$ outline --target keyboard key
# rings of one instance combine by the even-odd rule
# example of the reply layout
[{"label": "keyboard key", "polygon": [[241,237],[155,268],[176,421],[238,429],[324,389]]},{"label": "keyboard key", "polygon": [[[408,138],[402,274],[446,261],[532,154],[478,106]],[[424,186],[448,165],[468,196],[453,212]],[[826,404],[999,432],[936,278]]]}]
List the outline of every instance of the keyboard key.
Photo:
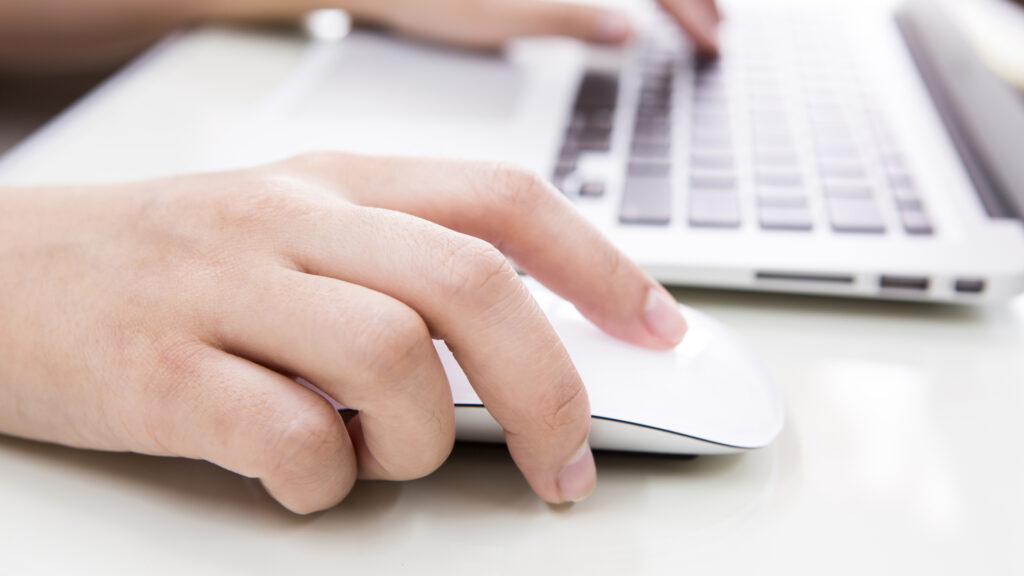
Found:
[{"label": "keyboard key", "polygon": [[576,170],[576,161],[575,157],[561,157],[558,161],[555,168],[555,177],[564,177]]},{"label": "keyboard key", "polygon": [[819,165],[820,172],[823,178],[852,179],[863,179],[867,177],[866,169],[863,164],[857,162],[834,160],[823,160]]},{"label": "keyboard key", "polygon": [[807,201],[807,192],[801,187],[758,187],[757,192],[757,197],[759,205],[774,206],[783,206],[806,205]]},{"label": "keyboard key", "polygon": [[690,157],[690,164],[692,168],[701,169],[727,169],[731,170],[734,164],[734,160],[732,155],[727,153],[704,153],[694,151]]},{"label": "keyboard key", "polygon": [[665,225],[670,222],[672,206],[671,181],[667,178],[653,177],[628,177],[625,183],[619,217],[620,222],[630,224],[654,224]]},{"label": "keyboard key", "polygon": [[600,197],[604,195],[605,191],[605,186],[604,182],[598,181],[587,181],[580,186],[579,195],[585,197]]},{"label": "keyboard key", "polygon": [[754,162],[757,167],[791,167],[796,170],[797,164],[797,159],[796,152],[791,148],[775,148],[767,147],[765,148],[755,148],[754,153]]},{"label": "keyboard key", "polygon": [[731,138],[729,132],[698,132],[694,131],[692,137],[693,147],[700,150],[726,150],[731,149]]},{"label": "keyboard key", "polygon": [[855,143],[851,141],[830,141],[826,142],[818,142],[815,147],[818,157],[824,159],[855,159],[859,157],[859,151]]},{"label": "keyboard key", "polygon": [[917,235],[931,235],[934,231],[933,227],[928,217],[921,206],[914,208],[900,209],[900,216],[904,229],[908,234]]},{"label": "keyboard key", "polygon": [[828,215],[833,229],[838,232],[870,233],[879,234],[885,232],[885,226],[881,212],[875,201],[869,198],[827,198],[826,202]]},{"label": "keyboard key", "polygon": [[803,179],[802,175],[799,171],[785,170],[758,169],[756,173],[756,180],[759,186],[770,186],[797,187],[803,185]]},{"label": "keyboard key", "polygon": [[653,139],[662,138],[666,138],[670,135],[671,125],[668,119],[656,118],[639,118],[636,124],[635,134],[640,137],[645,137]]},{"label": "keyboard key", "polygon": [[586,126],[584,133],[588,130],[598,132],[611,132],[614,121],[614,110],[610,109],[600,109],[588,114],[586,121]]},{"label": "keyboard key", "polygon": [[614,109],[617,101],[619,82],[617,76],[612,74],[596,72],[587,72],[584,77],[579,88],[575,108],[581,111],[589,111],[605,109]]},{"label": "keyboard key", "polygon": [[890,171],[888,174],[890,184],[893,188],[900,187],[908,188],[913,186],[913,180],[907,172],[903,171]]},{"label": "keyboard key", "polygon": [[671,163],[665,160],[649,159],[633,158],[629,161],[627,172],[629,176],[667,177],[671,167]]},{"label": "keyboard key", "polygon": [[690,178],[690,188],[696,190],[735,190],[737,184],[737,180],[735,175],[729,172],[692,172]]},{"label": "keyboard key", "polygon": [[738,197],[734,194],[725,194],[714,192],[709,193],[705,192],[693,191],[690,196],[689,205],[689,224],[694,227],[713,227],[734,228],[740,225],[740,214]]},{"label": "keyboard key", "polygon": [[580,138],[576,143],[580,151],[597,152],[608,152],[611,148],[611,140],[610,134],[605,136],[598,136],[586,138]]},{"label": "keyboard key", "polygon": [[759,222],[762,228],[768,230],[783,230],[806,231],[813,229],[810,210],[806,205],[783,206],[759,205],[758,210]]},{"label": "keyboard key", "polygon": [[916,189],[910,186],[896,186],[891,188],[893,196],[898,206],[903,207],[911,207],[920,206],[921,202]]},{"label": "keyboard key", "polygon": [[822,181],[822,186],[825,196],[833,198],[871,198],[873,195],[873,190],[870,184],[865,181],[849,180],[826,179]]},{"label": "keyboard key", "polygon": [[669,141],[664,141],[642,140],[635,140],[632,145],[632,156],[635,158],[660,159],[666,159],[670,156],[671,146]]}]

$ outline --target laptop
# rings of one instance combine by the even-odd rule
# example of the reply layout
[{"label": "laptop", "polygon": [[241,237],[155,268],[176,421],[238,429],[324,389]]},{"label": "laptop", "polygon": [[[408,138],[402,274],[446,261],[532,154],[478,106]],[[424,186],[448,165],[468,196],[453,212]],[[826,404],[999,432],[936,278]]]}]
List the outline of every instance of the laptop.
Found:
[{"label": "laptop", "polygon": [[1010,0],[875,2],[725,1],[719,60],[700,60],[672,21],[650,1],[623,2],[634,13],[641,33],[628,47],[608,49],[562,39],[519,40],[499,54],[465,52],[401,39],[379,32],[358,29],[339,40],[309,43],[300,64],[262,104],[243,127],[209,158],[207,169],[247,166],[317,149],[482,159],[522,164],[546,176],[590,220],[640,265],[665,284],[905,300],[975,303],[1011,298],[1024,288],[1024,97],[979,58],[976,42],[961,25],[963,4],[984,6],[1024,38],[1024,7]]}]

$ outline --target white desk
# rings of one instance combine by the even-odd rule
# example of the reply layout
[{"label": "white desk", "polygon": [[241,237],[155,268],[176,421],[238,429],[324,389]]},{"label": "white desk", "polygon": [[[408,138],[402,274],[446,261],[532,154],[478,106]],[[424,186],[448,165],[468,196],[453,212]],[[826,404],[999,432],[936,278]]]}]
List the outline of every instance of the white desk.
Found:
[{"label": "white desk", "polygon": [[[599,486],[590,500],[570,508],[552,510],[531,493],[502,447],[460,446],[437,474],[406,484],[363,483],[338,508],[307,518],[292,517],[271,501],[256,484],[204,463],[77,451],[0,437],[0,573],[251,574],[336,570],[354,573],[490,573],[871,574],[1024,574],[1024,300],[979,310],[957,308],[680,290],[677,296],[729,323],[753,343],[786,393],[789,423],[773,447],[747,455],[687,460],[599,453]],[[206,30],[156,60],[108,100],[94,102],[89,113],[62,122],[63,138],[46,146],[29,146],[6,163],[5,183],[76,182],[134,178],[197,168],[203,157],[294,64],[302,45],[295,39]]]}]

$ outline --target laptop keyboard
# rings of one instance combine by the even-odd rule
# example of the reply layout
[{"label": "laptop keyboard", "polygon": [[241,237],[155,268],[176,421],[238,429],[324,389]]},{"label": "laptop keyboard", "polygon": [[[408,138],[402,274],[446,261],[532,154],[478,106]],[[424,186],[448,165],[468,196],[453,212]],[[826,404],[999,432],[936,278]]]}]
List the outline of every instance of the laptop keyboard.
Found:
[{"label": "laptop keyboard", "polygon": [[[854,64],[839,23],[824,22],[819,18],[783,18],[778,16],[733,22],[720,60],[683,62],[678,49],[652,41],[640,57],[639,84],[632,126],[616,126],[616,110],[621,101],[621,78],[610,72],[590,72],[582,79],[554,175],[554,183],[572,197],[608,200],[605,183],[581,178],[577,169],[581,155],[611,153],[619,128],[630,132],[618,218],[623,225],[664,226],[679,224],[692,228],[739,229],[742,225],[797,234],[823,228],[837,234],[882,235],[898,229],[909,235],[933,235],[933,225],[884,112],[878,108]],[[666,21],[663,30],[675,26]]]}]

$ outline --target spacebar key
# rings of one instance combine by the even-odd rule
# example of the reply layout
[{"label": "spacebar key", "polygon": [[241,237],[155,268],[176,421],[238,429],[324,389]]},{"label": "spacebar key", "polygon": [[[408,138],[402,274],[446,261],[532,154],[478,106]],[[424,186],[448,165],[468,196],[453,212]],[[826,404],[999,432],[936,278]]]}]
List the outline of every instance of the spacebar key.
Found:
[{"label": "spacebar key", "polygon": [[632,224],[653,224],[666,225],[670,222],[672,209],[671,180],[665,177],[633,176],[627,178],[624,188],[619,218],[621,223]]}]

